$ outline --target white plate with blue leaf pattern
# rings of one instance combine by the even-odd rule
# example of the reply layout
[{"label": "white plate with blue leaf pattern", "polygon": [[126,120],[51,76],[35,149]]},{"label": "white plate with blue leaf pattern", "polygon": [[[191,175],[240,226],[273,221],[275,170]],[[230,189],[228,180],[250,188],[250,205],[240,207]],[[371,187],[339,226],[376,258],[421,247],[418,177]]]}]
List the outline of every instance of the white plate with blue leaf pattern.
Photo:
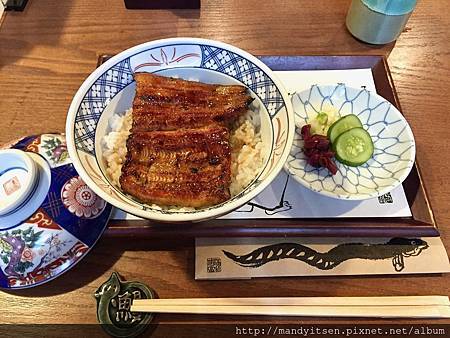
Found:
[{"label": "white plate with blue leaf pattern", "polygon": [[[415,143],[413,134],[409,125],[401,113],[389,102],[377,94],[364,89],[359,89],[348,87],[342,84],[323,86],[314,85],[309,89],[293,95],[292,102],[295,113],[296,133],[291,151],[285,166],[289,173],[302,185],[316,192],[329,197],[350,200],[362,200],[376,197],[384,194],[392,190],[403,182],[412,168],[415,158]],[[327,168],[315,168],[307,164],[307,159],[302,149],[303,143],[300,131],[302,126],[309,123],[320,110],[332,109],[340,116],[351,114],[356,114],[370,135],[374,144],[374,153],[371,159],[363,165],[356,167],[351,167],[335,161],[338,168],[336,175],[331,175]]]}]

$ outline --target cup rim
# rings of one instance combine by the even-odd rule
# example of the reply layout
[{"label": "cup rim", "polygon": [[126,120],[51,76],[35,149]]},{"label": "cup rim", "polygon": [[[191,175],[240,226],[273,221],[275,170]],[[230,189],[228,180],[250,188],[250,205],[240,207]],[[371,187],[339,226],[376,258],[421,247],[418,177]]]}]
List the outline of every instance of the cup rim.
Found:
[{"label": "cup rim", "polygon": [[[37,182],[39,176],[37,167],[33,159],[25,152],[21,150],[15,149],[7,149],[3,150],[0,150],[0,158],[3,156],[12,156],[16,158],[23,163],[24,166],[22,168],[26,170],[27,174],[24,180],[20,182],[22,187],[19,190],[19,194],[15,198],[15,199],[3,206],[0,205],[0,217],[6,216],[12,213],[20,207],[27,199],[33,190]],[[13,168],[8,168],[8,165],[6,165],[0,176]]]}]

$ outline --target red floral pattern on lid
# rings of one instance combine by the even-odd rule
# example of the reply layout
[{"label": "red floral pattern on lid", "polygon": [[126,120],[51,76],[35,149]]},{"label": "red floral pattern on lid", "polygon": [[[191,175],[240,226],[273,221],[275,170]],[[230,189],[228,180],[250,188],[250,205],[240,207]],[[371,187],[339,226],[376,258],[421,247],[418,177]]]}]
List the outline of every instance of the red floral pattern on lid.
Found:
[{"label": "red floral pattern on lid", "polygon": [[64,184],[61,194],[63,203],[64,205],[70,212],[78,217],[91,218],[96,218],[104,209],[106,205],[105,201],[98,197],[84,182],[79,176],[77,176],[72,178]]}]

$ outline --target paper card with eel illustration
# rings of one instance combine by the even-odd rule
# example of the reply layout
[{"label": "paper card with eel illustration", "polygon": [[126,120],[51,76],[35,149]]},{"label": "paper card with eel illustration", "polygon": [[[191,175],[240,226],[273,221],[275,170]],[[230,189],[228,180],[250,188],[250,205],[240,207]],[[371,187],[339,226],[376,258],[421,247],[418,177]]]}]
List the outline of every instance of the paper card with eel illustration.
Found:
[{"label": "paper card with eel illustration", "polygon": [[321,239],[305,238],[246,238],[224,239],[203,238],[196,240],[196,279],[224,279],[281,276],[357,275],[421,273],[437,273],[450,272],[450,267],[447,253],[439,237],[430,237],[426,238],[325,238]]}]

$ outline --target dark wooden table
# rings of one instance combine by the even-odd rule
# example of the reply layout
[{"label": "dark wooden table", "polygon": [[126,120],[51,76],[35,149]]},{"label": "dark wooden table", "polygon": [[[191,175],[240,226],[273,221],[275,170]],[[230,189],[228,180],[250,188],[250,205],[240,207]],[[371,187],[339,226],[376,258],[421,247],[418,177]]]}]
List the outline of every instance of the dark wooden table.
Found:
[{"label": "dark wooden table", "polygon": [[[254,54],[263,55],[355,54],[359,55],[380,54],[387,56],[402,107],[414,131],[424,178],[444,243],[450,245],[449,137],[450,77],[450,20],[447,14],[448,0],[421,0],[397,43],[380,46],[371,46],[355,40],[346,30],[344,23],[350,0],[280,0],[267,3],[255,0],[202,1],[202,10],[126,10],[122,0],[103,2],[83,0],[66,1],[30,0],[25,12],[9,12],[4,16],[0,31],[0,143],[25,135],[53,131],[64,132],[66,111],[77,88],[96,66],[98,55],[106,53],[113,54],[136,44],[155,39],[178,36],[190,36],[215,39],[233,44]],[[280,296],[345,296],[450,294],[450,279],[448,275],[388,276],[384,277],[270,278],[245,281],[194,281],[193,241],[123,240],[103,237],[86,258],[71,271],[44,286],[26,290],[0,293],[0,323],[96,323],[93,292],[115,269],[127,278],[145,282],[156,290],[161,298],[184,297]],[[299,322],[299,318],[198,316],[157,315],[157,322],[196,322],[215,321],[231,323],[257,321],[266,323]],[[305,318],[302,323],[348,323],[349,320]],[[362,319],[361,322],[383,322]]]}]

